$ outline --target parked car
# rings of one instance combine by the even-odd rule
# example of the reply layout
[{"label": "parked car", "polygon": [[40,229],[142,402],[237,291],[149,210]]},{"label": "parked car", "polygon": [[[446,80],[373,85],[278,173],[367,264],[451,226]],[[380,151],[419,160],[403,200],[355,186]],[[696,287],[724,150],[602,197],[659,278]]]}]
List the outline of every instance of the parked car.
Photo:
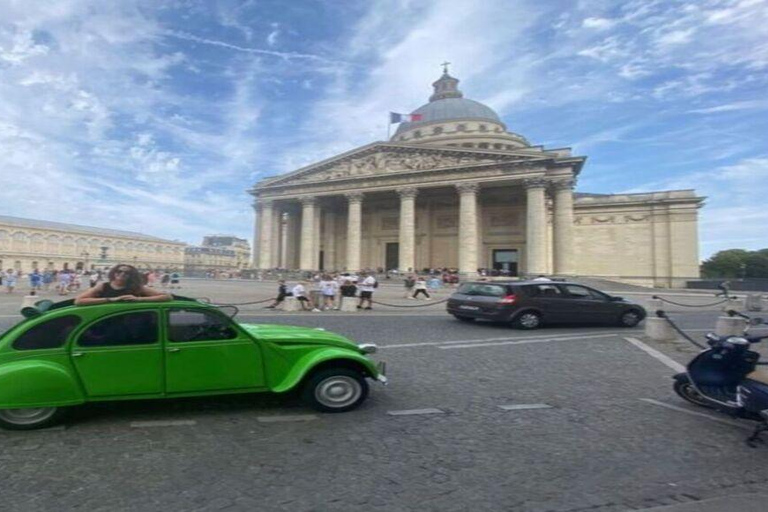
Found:
[{"label": "parked car", "polygon": [[515,327],[522,329],[535,329],[544,324],[567,323],[601,323],[633,328],[646,317],[646,311],[642,306],[620,297],[616,297],[577,283],[546,281],[478,281],[463,283],[447,302],[447,311],[461,321],[469,322],[480,319],[511,323]]},{"label": "parked car", "polygon": [[70,300],[55,304],[45,300],[24,311],[27,318],[0,336],[0,427],[18,430],[41,428],[59,421],[69,408],[89,402],[118,400],[164,398],[271,391],[279,394],[298,389],[308,405],[325,412],[344,412],[358,407],[368,396],[367,378],[387,383],[383,363],[376,364],[367,356],[377,350],[374,344],[358,345],[339,335],[320,329],[275,325],[237,323],[219,308],[190,299],[177,297],[171,302],[120,302],[88,306],[74,306]]}]

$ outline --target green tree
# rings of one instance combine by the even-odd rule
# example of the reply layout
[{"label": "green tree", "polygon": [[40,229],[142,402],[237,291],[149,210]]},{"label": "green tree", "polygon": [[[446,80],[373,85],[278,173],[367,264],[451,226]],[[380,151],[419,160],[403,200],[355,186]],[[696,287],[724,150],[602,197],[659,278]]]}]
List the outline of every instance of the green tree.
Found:
[{"label": "green tree", "polygon": [[703,277],[710,278],[730,278],[735,279],[744,277],[759,278],[768,278],[768,249],[763,249],[756,251],[749,251],[741,249],[730,249],[728,250],[720,251],[707,260],[703,262],[701,269]]}]

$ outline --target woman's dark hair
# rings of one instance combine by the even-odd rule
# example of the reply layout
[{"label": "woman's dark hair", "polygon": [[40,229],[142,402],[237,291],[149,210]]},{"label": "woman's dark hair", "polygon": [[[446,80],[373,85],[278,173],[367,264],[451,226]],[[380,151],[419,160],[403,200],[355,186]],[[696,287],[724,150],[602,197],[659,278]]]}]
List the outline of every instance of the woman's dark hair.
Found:
[{"label": "woman's dark hair", "polygon": [[131,265],[123,264],[117,264],[109,271],[108,278],[109,282],[112,282],[116,276],[119,270],[128,270],[125,279],[125,290],[126,294],[138,295],[143,286],[142,277],[137,269]]}]

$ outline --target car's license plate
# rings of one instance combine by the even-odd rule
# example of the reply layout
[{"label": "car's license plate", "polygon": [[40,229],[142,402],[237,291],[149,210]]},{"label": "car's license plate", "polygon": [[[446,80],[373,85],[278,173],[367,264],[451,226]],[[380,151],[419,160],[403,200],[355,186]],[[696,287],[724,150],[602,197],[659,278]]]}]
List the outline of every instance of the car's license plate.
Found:
[{"label": "car's license plate", "polygon": [[460,308],[459,309],[476,311],[480,309],[479,307],[475,306],[462,305],[458,307]]}]

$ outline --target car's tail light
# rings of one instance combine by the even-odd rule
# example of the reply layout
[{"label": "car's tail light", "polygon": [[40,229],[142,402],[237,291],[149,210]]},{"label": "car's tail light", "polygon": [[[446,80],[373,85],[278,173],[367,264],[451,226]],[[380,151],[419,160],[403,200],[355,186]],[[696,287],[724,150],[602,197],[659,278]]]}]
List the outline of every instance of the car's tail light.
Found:
[{"label": "car's tail light", "polygon": [[516,295],[512,294],[510,294],[501,299],[500,302],[502,304],[515,304],[517,300],[517,299]]}]

